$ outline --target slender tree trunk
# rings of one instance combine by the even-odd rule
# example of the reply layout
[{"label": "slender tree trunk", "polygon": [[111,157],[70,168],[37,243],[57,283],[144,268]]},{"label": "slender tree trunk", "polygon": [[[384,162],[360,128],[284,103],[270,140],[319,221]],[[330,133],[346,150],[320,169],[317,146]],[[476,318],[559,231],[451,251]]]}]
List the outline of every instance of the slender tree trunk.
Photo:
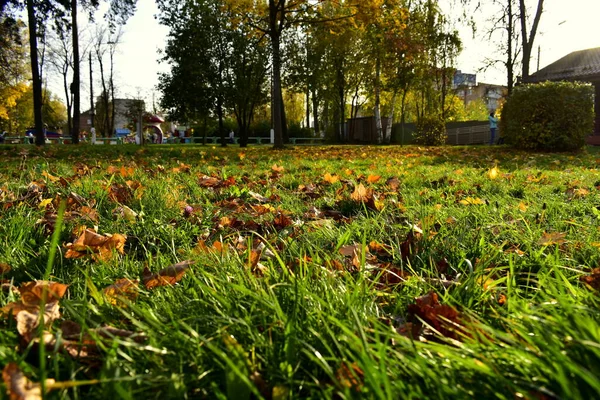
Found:
[{"label": "slender tree trunk", "polygon": [[281,25],[284,19],[285,0],[269,0],[269,22],[270,26],[269,33],[271,39],[272,49],[272,70],[273,100],[272,102],[273,106],[272,112],[273,116],[274,142],[274,148],[284,148],[283,116],[283,104],[281,82],[281,64],[280,43]]},{"label": "slender tree trunk", "polygon": [[287,119],[283,97],[282,95],[281,97],[281,118],[282,132],[282,136],[284,144],[290,143],[289,142],[289,134],[287,124]]},{"label": "slender tree trunk", "polygon": [[30,43],[30,59],[32,76],[33,92],[34,113],[35,133],[35,144],[38,146],[43,146],[45,142],[43,127],[42,106],[42,84],[39,69],[37,38],[37,24],[33,0],[27,0],[27,7]]},{"label": "slender tree trunk", "polygon": [[63,89],[65,94],[67,113],[67,127],[69,134],[72,130],[72,117],[71,110],[72,112],[72,107],[69,90],[68,78],[67,73],[68,75],[68,65],[66,62],[62,72],[63,78]]},{"label": "slender tree trunk", "polygon": [[393,118],[397,96],[397,90],[394,90],[392,98],[392,101],[390,109],[390,113],[387,122],[384,141],[388,145],[391,141],[393,122]]},{"label": "slender tree trunk", "polygon": [[111,48],[110,53],[110,70],[109,83],[110,97],[111,95],[110,104],[110,110],[107,110],[107,112],[110,112],[110,121],[109,125],[111,138],[115,132],[115,98],[114,75],[114,52]]},{"label": "slender tree trunk", "polygon": [[401,103],[401,146],[405,145],[404,144],[405,136],[405,122],[406,102],[406,98],[408,91],[408,85],[406,85],[403,91],[403,93]]},{"label": "slender tree trunk", "polygon": [[544,0],[538,0],[537,8],[530,34],[527,31],[527,12],[525,2],[525,0],[519,0],[520,22],[521,26],[522,46],[523,53],[522,64],[522,79],[526,80],[529,76],[531,54],[533,47],[533,45],[543,10],[543,6]]},{"label": "slender tree trunk", "polygon": [[313,88],[312,95],[312,101],[313,121],[313,125],[315,136],[315,137],[319,137],[320,135],[319,127],[318,108],[318,103],[317,90]]},{"label": "slender tree trunk", "polygon": [[380,108],[381,80],[381,61],[378,55],[376,60],[375,79],[374,85],[375,93],[375,98],[374,113],[376,129],[376,139],[377,143],[382,143],[383,139],[383,132],[381,116]]},{"label": "slender tree trunk", "polygon": [[507,91],[509,98],[512,93],[514,82],[514,71],[513,48],[514,19],[512,7],[513,0],[508,0],[507,9],[507,60],[506,64],[507,72]]},{"label": "slender tree trunk", "polygon": [[[109,98],[108,100],[109,92],[107,87],[106,80],[104,74],[104,67],[102,58],[103,58],[100,50],[98,47],[97,52],[97,56],[99,64],[100,72],[101,76],[102,92],[101,99],[104,110],[104,114],[102,116],[102,136],[106,137],[110,137],[109,130],[109,109],[108,111],[109,103]],[[102,46],[99,43],[98,46]]]},{"label": "slender tree trunk", "polygon": [[341,62],[337,72],[338,87],[339,105],[340,109],[339,130],[339,139],[340,143],[345,141],[345,132],[344,128],[345,122],[345,87],[344,80],[345,82],[343,71],[341,67]]},{"label": "slender tree trunk", "polygon": [[80,105],[80,63],[79,42],[77,16],[77,0],[71,0],[72,37],[73,49],[73,81],[71,87],[71,91],[73,95],[73,129],[71,133],[71,139],[73,144],[79,144],[80,122],[80,116],[81,112]]},{"label": "slender tree trunk", "polygon": [[[89,77],[90,87],[90,115],[91,127],[94,128],[95,126],[95,120],[94,122],[95,116],[94,102],[93,85],[93,79],[92,58],[92,52],[90,49],[89,54],[89,73],[90,79]],[[94,144],[96,143],[91,143]]]},{"label": "slender tree trunk", "polygon": [[306,128],[310,128],[310,89],[308,85],[307,84],[306,97]]}]

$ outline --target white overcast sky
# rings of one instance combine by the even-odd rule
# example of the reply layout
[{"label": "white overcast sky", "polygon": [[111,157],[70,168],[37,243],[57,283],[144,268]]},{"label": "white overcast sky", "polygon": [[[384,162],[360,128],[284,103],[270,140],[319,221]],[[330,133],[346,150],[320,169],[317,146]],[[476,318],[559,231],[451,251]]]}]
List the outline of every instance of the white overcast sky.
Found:
[{"label": "white overcast sky", "polygon": [[[137,11],[124,27],[124,35],[116,58],[117,84],[118,97],[136,97],[140,95],[150,103],[154,93],[158,102],[160,94],[155,89],[160,71],[166,71],[166,66],[157,62],[159,57],[157,50],[164,48],[168,30],[153,17],[159,12],[153,0],[138,0]],[[535,42],[535,49],[531,63],[532,72],[536,70],[537,62],[537,46],[540,45],[540,64],[542,68],[573,51],[600,46],[600,25],[597,21],[600,14],[600,0],[545,0],[545,10]],[[484,65],[485,57],[494,57],[495,45],[483,37],[487,21],[493,14],[492,0],[481,0],[482,6],[481,10],[473,15],[477,22],[479,34],[473,39],[470,28],[458,26],[463,41],[464,49],[458,60],[456,67],[464,72],[475,73]],[[505,84],[505,72],[498,68],[478,73],[478,82]],[[82,109],[86,109],[89,102],[89,85],[87,73],[82,73]],[[440,5],[445,12],[452,12],[457,0],[440,0]],[[538,0],[526,0],[532,5]],[[82,65],[82,72],[88,69]]]}]

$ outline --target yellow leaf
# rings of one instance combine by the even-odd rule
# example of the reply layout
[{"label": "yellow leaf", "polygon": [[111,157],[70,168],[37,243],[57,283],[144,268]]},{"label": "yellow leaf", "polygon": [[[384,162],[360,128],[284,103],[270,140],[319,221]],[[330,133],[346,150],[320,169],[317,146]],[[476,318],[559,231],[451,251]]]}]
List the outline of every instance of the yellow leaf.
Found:
[{"label": "yellow leaf", "polygon": [[44,209],[45,208],[51,203],[53,199],[51,198],[47,198],[49,199],[44,199],[40,202],[38,206],[40,209]]},{"label": "yellow leaf", "polygon": [[479,198],[477,198],[467,197],[467,198],[460,201],[461,204],[466,205],[481,205],[485,204],[485,201]]},{"label": "yellow leaf", "polygon": [[528,207],[527,205],[526,205],[522,202],[520,202],[518,206],[520,211],[524,212],[527,211]]},{"label": "yellow leaf", "polygon": [[497,178],[499,175],[499,170],[497,166],[494,167],[488,171],[487,176],[488,174],[489,179],[493,180]]}]

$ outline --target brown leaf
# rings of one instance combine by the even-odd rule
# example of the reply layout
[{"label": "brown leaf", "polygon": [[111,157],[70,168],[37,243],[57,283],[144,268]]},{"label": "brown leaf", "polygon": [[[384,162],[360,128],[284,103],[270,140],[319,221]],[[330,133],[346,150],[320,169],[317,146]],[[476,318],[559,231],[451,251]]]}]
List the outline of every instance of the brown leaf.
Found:
[{"label": "brown leaf", "polygon": [[188,260],[186,260],[170,266],[154,274],[146,267],[142,274],[142,281],[147,289],[151,289],[155,287],[173,285],[181,280],[187,269],[195,262]]},{"label": "brown leaf", "polygon": [[[43,398],[40,383],[34,383],[27,378],[20,369],[16,363],[8,363],[3,370],[2,374],[4,382],[7,388],[7,393],[10,400],[40,400]],[[45,386],[47,387],[55,383],[55,379],[46,379]]]},{"label": "brown leaf", "polygon": [[396,177],[392,177],[388,179],[387,178],[386,185],[389,186],[392,191],[397,191],[400,185],[400,180]]},{"label": "brown leaf", "polygon": [[59,283],[50,281],[33,281],[21,285],[19,289],[21,295],[22,303],[27,306],[37,306],[41,304],[44,299],[45,304],[55,302],[63,297],[69,285]]},{"label": "brown leaf", "polygon": [[561,233],[557,232],[550,233],[544,232],[542,236],[538,241],[538,244],[542,246],[561,245],[567,242],[566,241],[565,239],[564,239],[566,235],[565,233]]},{"label": "brown leaf", "polygon": [[107,287],[103,290],[103,292],[108,302],[114,305],[124,305],[123,299],[130,301],[134,301],[138,295],[138,280],[133,280],[126,278],[122,278],[117,280],[114,284]]},{"label": "brown leaf", "polygon": [[[16,313],[17,329],[20,335],[28,342],[29,342],[37,336],[37,328],[40,322],[39,307],[35,308],[29,307],[29,310],[25,309],[21,309]],[[58,302],[53,302],[45,305],[45,308],[43,316],[44,320],[44,326],[48,326],[54,321],[60,318],[59,306]],[[17,308],[13,309],[13,312]]]},{"label": "brown leaf", "polygon": [[416,325],[425,323],[433,328],[443,336],[454,339],[459,338],[459,330],[454,325],[459,324],[459,314],[457,310],[450,306],[440,304],[436,293],[430,292],[429,294],[416,298],[414,304],[409,305],[408,309],[409,315],[413,320],[412,322]]},{"label": "brown leaf", "polygon": [[589,274],[590,275],[585,275],[580,277],[580,281],[587,285],[596,290],[600,290],[600,268],[596,268],[592,270],[591,270]]},{"label": "brown leaf", "polygon": [[12,269],[11,266],[5,263],[0,263],[0,275],[2,275],[8,272]]},{"label": "brown leaf", "polygon": [[371,189],[367,189],[361,182],[357,187],[356,185],[354,192],[350,195],[351,199],[357,202],[367,203],[372,200],[373,196],[373,190]]},{"label": "brown leaf", "polygon": [[356,362],[349,364],[346,362],[342,362],[342,363],[336,372],[336,376],[337,380],[342,386],[346,388],[355,390],[356,392],[360,392],[362,388],[363,384],[364,372],[360,368]]},{"label": "brown leaf", "polygon": [[107,188],[108,192],[108,198],[113,201],[120,203],[125,204],[133,199],[133,192],[129,186],[122,184],[115,183]]},{"label": "brown leaf", "polygon": [[116,234],[103,236],[90,229],[85,229],[84,231],[74,243],[70,243],[66,245],[67,251],[65,254],[65,258],[80,258],[90,255],[96,260],[108,260],[112,255],[113,250],[115,250],[121,254],[124,254],[124,247],[126,240],[126,235]]}]

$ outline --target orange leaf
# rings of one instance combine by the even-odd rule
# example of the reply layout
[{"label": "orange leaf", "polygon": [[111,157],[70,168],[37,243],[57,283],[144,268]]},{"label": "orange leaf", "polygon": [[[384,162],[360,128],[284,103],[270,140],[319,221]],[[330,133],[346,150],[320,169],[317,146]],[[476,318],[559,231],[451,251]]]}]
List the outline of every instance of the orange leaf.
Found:
[{"label": "orange leaf", "polygon": [[381,178],[381,176],[379,175],[369,175],[367,178],[367,182],[370,183],[374,183],[378,182]]},{"label": "orange leaf", "polygon": [[109,303],[114,305],[118,305],[122,303],[121,300],[126,299],[130,301],[134,301],[138,295],[138,280],[133,280],[126,278],[122,278],[117,280],[114,284],[107,287],[103,290],[103,292]]},{"label": "orange leaf", "polygon": [[336,175],[332,175],[329,173],[325,173],[324,177],[324,181],[329,183],[332,184],[333,184],[339,181],[339,177]]},{"label": "orange leaf", "polygon": [[21,295],[22,303],[27,306],[37,306],[41,304],[44,296],[45,296],[45,303],[55,302],[63,297],[69,285],[59,283],[50,281],[33,281],[24,284],[18,289]]},{"label": "orange leaf", "polygon": [[181,280],[183,276],[186,272],[190,265],[195,262],[187,260],[170,266],[154,274],[146,267],[142,274],[142,281],[147,289],[151,289],[155,287],[173,285]]},{"label": "orange leaf", "polygon": [[286,169],[282,166],[278,166],[277,164],[275,164],[271,167],[272,171],[279,173],[283,172]]}]

